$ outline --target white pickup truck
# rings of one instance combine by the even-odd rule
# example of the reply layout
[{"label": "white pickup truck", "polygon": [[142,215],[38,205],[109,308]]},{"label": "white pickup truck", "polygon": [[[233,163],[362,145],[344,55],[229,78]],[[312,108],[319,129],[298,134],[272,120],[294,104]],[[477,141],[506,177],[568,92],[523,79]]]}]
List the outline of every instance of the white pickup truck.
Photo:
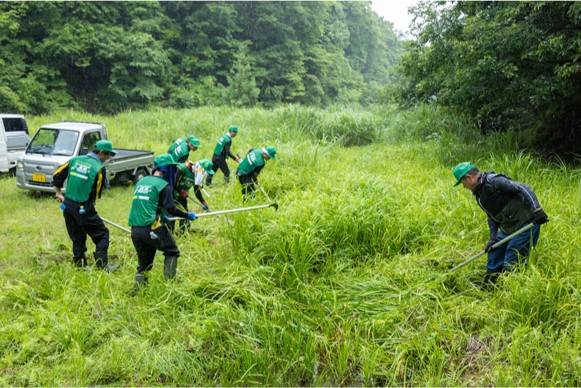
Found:
[{"label": "white pickup truck", "polygon": [[[25,151],[18,159],[16,166],[16,186],[21,189],[37,191],[54,192],[52,181],[53,174],[57,168],[67,162],[71,157],[86,154],[93,149],[96,142],[103,139],[108,139],[106,127],[101,123],[64,121],[58,123],[43,125],[36,133]],[[113,143],[114,149],[119,152],[111,159],[105,163],[108,181],[112,183],[123,183],[132,180],[136,182],[144,176],[149,175],[153,165],[154,153],[150,151],[123,149],[119,148]],[[67,189],[65,184],[63,192]]]},{"label": "white pickup truck", "polygon": [[18,157],[24,152],[30,141],[27,124],[25,120],[24,116],[16,114],[0,114],[0,172],[4,173],[9,172],[13,172],[15,169]]}]

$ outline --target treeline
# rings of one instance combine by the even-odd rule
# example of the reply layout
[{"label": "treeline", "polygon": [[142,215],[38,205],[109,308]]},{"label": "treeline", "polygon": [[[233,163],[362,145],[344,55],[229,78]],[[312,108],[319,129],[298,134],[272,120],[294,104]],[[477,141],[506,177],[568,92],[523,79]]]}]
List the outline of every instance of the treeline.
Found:
[{"label": "treeline", "polygon": [[415,10],[416,19],[415,32],[418,39],[412,42],[402,62],[403,77],[400,91],[403,102],[411,106],[421,102],[431,102],[468,115],[483,133],[510,130],[530,130],[532,145],[537,149],[571,158],[581,154],[581,2],[506,2],[488,1],[472,2],[460,1],[456,2],[421,2]]},{"label": "treeline", "polygon": [[62,106],[96,112],[115,112],[154,104],[178,108],[208,105],[269,106],[281,103],[296,103],[323,106],[331,102],[370,103],[382,99],[383,87],[394,79],[393,70],[402,49],[391,25],[371,11],[369,2],[97,2],[0,2],[0,67],[0,111],[40,114]]}]

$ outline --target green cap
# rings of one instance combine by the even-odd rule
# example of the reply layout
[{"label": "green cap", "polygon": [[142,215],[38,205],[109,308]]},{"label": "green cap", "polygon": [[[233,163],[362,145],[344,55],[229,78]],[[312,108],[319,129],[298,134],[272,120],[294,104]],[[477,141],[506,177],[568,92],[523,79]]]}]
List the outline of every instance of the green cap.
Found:
[{"label": "green cap", "polygon": [[198,163],[205,171],[207,173],[210,175],[214,175],[213,164],[210,160],[206,159],[202,159],[204,160],[200,160]]},{"label": "green cap", "polygon": [[117,151],[113,149],[112,142],[107,140],[100,140],[96,142],[94,150],[99,151],[103,151],[108,152],[112,154],[117,154]]},{"label": "green cap", "polygon": [[460,184],[461,179],[472,169],[476,167],[473,163],[469,162],[461,162],[463,163],[459,163],[453,170],[453,173],[457,181],[454,185],[454,187]]},{"label": "green cap", "polygon": [[164,154],[157,156],[154,160],[154,167],[161,167],[169,165],[174,165],[179,164],[174,161],[172,155],[168,154]]},{"label": "green cap", "polygon": [[238,127],[236,126],[230,126],[229,128],[229,132],[233,132],[238,133]]},{"label": "green cap", "polygon": [[271,159],[276,160],[276,148],[271,146],[267,146],[265,149],[265,150]]},{"label": "green cap", "polygon": [[199,138],[198,140],[195,136],[190,136],[189,135],[188,140],[191,145],[196,147],[200,147],[201,142],[200,144]]}]

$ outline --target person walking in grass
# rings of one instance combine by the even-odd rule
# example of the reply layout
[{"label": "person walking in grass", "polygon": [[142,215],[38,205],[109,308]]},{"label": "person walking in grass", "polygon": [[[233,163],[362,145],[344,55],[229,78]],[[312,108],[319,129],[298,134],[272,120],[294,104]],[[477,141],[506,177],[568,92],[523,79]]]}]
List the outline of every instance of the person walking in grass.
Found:
[{"label": "person walking in grass", "polygon": [[172,194],[172,190],[164,176],[163,167],[176,164],[169,153],[155,157],[152,175],[140,179],[135,187],[129,217],[129,224],[132,228],[131,233],[132,241],[137,252],[138,260],[137,272],[135,276],[136,285],[134,290],[138,291],[147,284],[147,272],[152,269],[155,255],[157,250],[162,251],[165,257],[164,262],[164,276],[169,279],[174,278],[177,271],[177,264],[180,251],[171,233],[163,223],[167,213],[174,216],[183,217],[189,220],[197,219],[195,213],[181,211],[175,205]]},{"label": "person walking in grass", "polygon": [[177,163],[182,163],[186,162],[189,158],[189,153],[197,150],[201,145],[200,141],[194,136],[189,136],[186,138],[179,138],[173,141],[169,148],[167,153],[170,154]]},{"label": "person walking in grass", "polygon": [[[225,183],[229,183],[230,179],[230,171],[226,160],[228,157],[240,164],[240,158],[232,154],[231,149],[232,139],[238,134],[238,127],[234,126],[231,126],[226,133],[221,136],[216,145],[212,158],[212,162],[216,171],[220,169],[224,175],[224,179]],[[206,183],[209,187],[211,185],[213,176],[209,174],[206,179]]]},{"label": "person walking in grass", "polygon": [[[185,163],[189,158],[189,153],[197,150],[201,145],[200,141],[194,136],[188,136],[188,137],[175,139],[168,149],[167,153],[171,155],[176,163]],[[171,189],[174,190],[177,177],[177,170],[175,165],[169,165],[164,167],[167,170],[164,178],[167,179]]]},{"label": "person walking in grass", "polygon": [[[189,191],[193,186],[194,190],[194,194],[200,203],[204,211],[209,211],[209,207],[203,196],[202,191],[205,176],[210,176],[214,174],[213,165],[211,161],[206,158],[195,163],[189,161],[177,165],[177,177],[176,186],[173,193],[175,201],[187,212],[188,210],[188,201]],[[180,230],[185,231],[189,222],[188,220],[182,220],[180,223]]]},{"label": "person walking in grass", "polygon": [[276,147],[268,146],[261,149],[251,149],[240,163],[236,173],[242,186],[243,200],[246,200],[256,189],[255,185],[258,185],[258,176],[264,167],[268,159],[276,160]]},{"label": "person walking in grass", "polygon": [[[74,157],[55,171],[53,178],[53,184],[55,188],[55,199],[62,204],[63,213],[68,234],[73,243],[73,263],[78,267],[84,267],[88,264],[85,256],[87,235],[90,236],[95,245],[94,259],[97,267],[106,271],[111,272],[117,269],[120,265],[108,265],[109,231],[95,209],[96,199],[101,197],[103,188],[106,184],[106,170],[103,163],[117,153],[113,148],[112,143],[107,140],[98,140],[95,145],[94,150],[86,155]],[[63,197],[62,190],[66,179],[67,183],[66,192]]]},{"label": "person walking in grass", "polygon": [[[489,240],[485,247],[488,257],[486,268],[485,282],[495,283],[500,273],[512,270],[517,263],[526,263],[530,250],[536,246],[540,233],[541,225],[549,221],[547,214],[541,207],[536,195],[530,186],[513,180],[501,174],[497,174],[492,171],[482,172],[471,162],[464,162],[457,165],[452,171],[457,181],[454,186],[461,184],[472,192],[478,204],[487,215],[490,234]],[[535,224],[530,231],[524,232],[498,247],[492,248],[494,244],[531,222]]]}]

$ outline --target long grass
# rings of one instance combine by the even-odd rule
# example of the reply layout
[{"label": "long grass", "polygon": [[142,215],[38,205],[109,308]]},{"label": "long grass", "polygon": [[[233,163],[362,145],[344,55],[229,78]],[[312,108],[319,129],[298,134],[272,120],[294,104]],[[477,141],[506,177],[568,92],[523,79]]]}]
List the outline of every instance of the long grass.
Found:
[{"label": "long grass", "polygon": [[[523,135],[499,134],[483,138],[462,119],[425,106],[404,113],[380,108],[325,111],[289,105],[271,110],[210,108],[181,111],[128,112],[110,118],[69,111],[28,119],[30,128],[61,119],[103,121],[116,147],[150,149],[162,154],[173,138],[193,134],[202,140],[202,148],[191,155],[193,161],[210,157],[216,139],[231,125],[239,125],[240,133],[234,140],[233,151],[242,154],[249,148],[272,144],[278,148],[277,162],[269,161],[259,180],[278,208],[197,219],[188,234],[175,236],[181,250],[176,281],[165,281],[162,272],[163,257],[158,253],[147,290],[138,296],[130,296],[137,259],[129,235],[110,226],[112,261],[123,265],[114,274],[72,268],[71,247],[58,206],[51,196],[17,191],[13,177],[0,176],[2,236],[0,243],[0,386],[171,385],[204,386],[485,386],[577,386],[581,384],[580,274],[579,169],[563,163],[542,161],[526,150]],[[540,242],[526,267],[500,279],[498,287],[489,289],[478,286],[484,271],[484,258],[449,275],[449,269],[483,248],[488,234],[485,217],[467,190],[452,187],[454,164],[470,159],[483,169],[493,169],[533,186],[551,220],[542,230]],[[214,211],[266,203],[262,192],[243,204],[238,183],[223,184],[219,173],[207,199]],[[101,216],[126,226],[132,186],[113,186],[96,205]]]}]

